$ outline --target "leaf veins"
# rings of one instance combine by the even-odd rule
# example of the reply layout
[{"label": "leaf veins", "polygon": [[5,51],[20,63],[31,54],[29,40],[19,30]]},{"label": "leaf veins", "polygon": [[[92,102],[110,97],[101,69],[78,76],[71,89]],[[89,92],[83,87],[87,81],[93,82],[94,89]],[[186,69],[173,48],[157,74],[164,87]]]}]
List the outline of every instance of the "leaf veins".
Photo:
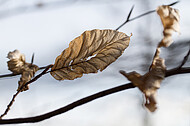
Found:
[{"label": "leaf veins", "polygon": [[115,30],[102,30],[94,29],[96,30],[86,31],[80,36],[71,41],[68,48],[63,51],[56,59],[54,64],[51,70],[51,74],[55,79],[60,80],[69,79],[67,80],[72,80],[79,77],[82,77],[83,74],[93,73],[97,73],[99,69],[101,71],[102,71],[110,64],[115,61],[118,57],[122,55],[123,51],[128,47],[130,39],[130,37],[123,33]]}]

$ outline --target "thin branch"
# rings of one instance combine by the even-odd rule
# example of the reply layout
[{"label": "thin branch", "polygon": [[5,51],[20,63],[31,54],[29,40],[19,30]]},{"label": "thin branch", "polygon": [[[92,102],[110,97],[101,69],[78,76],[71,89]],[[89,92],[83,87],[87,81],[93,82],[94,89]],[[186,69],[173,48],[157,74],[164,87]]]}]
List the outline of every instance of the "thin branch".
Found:
[{"label": "thin branch", "polygon": [[[132,12],[134,6],[133,6],[130,11],[128,15],[129,18],[126,18],[128,19],[117,28],[115,29],[118,30],[122,27],[129,22],[137,19],[152,13],[155,12],[156,12],[156,10],[152,10],[142,14],[131,19],[130,20],[130,16]],[[170,4],[167,6],[172,6],[180,2],[178,1],[175,2]]]},{"label": "thin branch", "polygon": [[[10,73],[12,74],[8,74],[0,75],[0,78],[9,77],[11,77],[16,76],[21,74],[16,74]],[[41,70],[46,69],[49,65],[48,66],[40,67],[39,66],[39,70]]]},{"label": "thin branch", "polygon": [[[129,89],[134,88],[136,87],[131,83],[129,83],[109,89],[102,91],[92,95],[86,97],[76,101],[72,103],[61,108],[55,110],[38,116],[23,118],[5,119],[1,119],[0,122],[0,124],[15,124],[28,123],[32,123],[42,121],[66,112],[71,110],[74,109],[74,108],[87,103],[102,97],[118,92]],[[166,71],[166,73],[165,77],[169,77],[174,75],[181,74],[190,73],[190,67],[185,67],[180,69],[176,68],[172,69]]]},{"label": "thin branch", "polygon": [[127,17],[127,20],[117,28],[115,29],[118,30],[122,27],[124,26],[122,25],[124,25],[128,22],[129,22],[130,17],[132,12],[134,8],[134,5],[133,5]]},{"label": "thin branch", "polygon": [[24,12],[24,13],[29,12],[36,11],[48,8],[56,8],[72,4],[73,3],[77,2],[77,0],[68,0],[70,1],[64,0],[56,0],[58,1],[46,2],[39,2],[35,4],[27,6],[29,5],[26,5],[25,7],[25,5],[17,7],[10,9],[0,11],[0,19],[8,17],[15,15],[16,15],[20,14]]},{"label": "thin branch", "polygon": [[9,111],[15,100],[16,96],[18,96],[18,94],[22,91],[20,90],[18,91],[17,92],[17,93],[13,95],[13,97],[10,103],[8,104],[6,109],[4,113],[0,116],[0,118],[1,120],[3,116],[4,118],[5,114],[6,116]]},{"label": "thin branch", "polygon": [[180,2],[181,1],[177,1],[175,2],[168,5],[168,6],[172,6]]},{"label": "thin branch", "polygon": [[[24,5],[12,8],[9,8],[5,10],[1,10],[0,13],[0,19],[16,15],[29,12],[33,12],[46,9],[56,9],[62,7],[68,6],[74,4],[78,2],[84,2],[88,3],[93,1],[89,0],[59,0],[45,1],[47,2],[43,1],[40,0],[40,1],[35,4],[31,5]],[[95,0],[97,1],[92,3],[94,4],[107,3],[107,0],[97,0],[99,1]],[[118,0],[109,0],[109,2],[118,2]],[[4,0],[5,2],[10,1],[8,0]]]},{"label": "thin branch", "polygon": [[9,111],[15,100],[15,99],[18,95],[23,89],[25,87],[38,79],[48,71],[50,67],[51,69],[52,65],[48,65],[50,66],[47,66],[45,70],[31,80],[26,83],[27,84],[22,85],[20,89],[16,92],[17,93],[13,95],[12,99],[9,104],[8,104],[6,109],[4,113],[0,116],[0,118],[1,120],[3,116],[4,117]]},{"label": "thin branch", "polygon": [[[131,82],[130,84],[127,84],[123,85],[113,88],[97,93],[81,99],[74,102],[66,106],[61,108],[45,114],[33,117],[26,118],[22,118],[16,119],[11,120],[11,123],[15,123],[15,122],[19,121],[18,123],[36,122],[38,122],[54,116],[68,111],[76,107],[84,104],[94,100],[101,97],[120,91],[127,89],[134,88],[134,87]],[[0,120],[0,124],[1,124],[5,123],[4,124],[8,121],[9,125],[10,120],[4,119],[2,120]],[[26,122],[21,122],[23,121],[22,119],[26,120],[24,121]]]},{"label": "thin branch", "polygon": [[9,77],[11,77],[16,76],[21,74],[16,74],[10,73],[12,74],[8,74],[0,75],[0,78]]},{"label": "thin branch", "polygon": [[34,52],[31,59],[31,67],[34,61]]},{"label": "thin branch", "polygon": [[182,68],[182,67],[187,61],[190,54],[190,47],[189,45],[189,49],[187,53],[182,62],[179,66],[178,69]]},{"label": "thin branch", "polygon": [[179,69],[178,67],[176,68],[174,68],[166,71],[166,73],[165,77],[167,77],[180,74],[185,74],[190,73],[190,67],[184,67]]}]

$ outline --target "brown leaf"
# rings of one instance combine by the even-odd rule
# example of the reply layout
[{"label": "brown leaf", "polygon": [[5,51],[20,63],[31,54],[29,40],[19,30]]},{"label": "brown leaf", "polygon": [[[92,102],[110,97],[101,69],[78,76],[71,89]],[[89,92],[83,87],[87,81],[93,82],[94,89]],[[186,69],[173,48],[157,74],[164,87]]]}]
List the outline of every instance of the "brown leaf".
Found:
[{"label": "brown leaf", "polygon": [[155,111],[157,107],[156,106],[156,97],[155,99],[157,89],[161,88],[160,87],[160,84],[164,78],[165,77],[165,73],[166,67],[164,61],[164,59],[158,57],[158,58],[156,57],[153,62],[153,63],[152,67],[150,71],[144,75],[143,76],[138,73],[134,71],[129,73],[127,73],[124,71],[120,71],[121,75],[122,74],[136,86],[144,93],[146,100],[145,106],[152,112],[154,112]]},{"label": "brown leaf", "polygon": [[99,69],[101,71],[105,69],[106,67],[117,59],[129,45],[130,37],[123,33],[115,30],[102,30],[94,29],[96,30],[86,31],[80,36],[71,41],[68,48],[63,51],[62,54],[57,57],[54,65],[51,70],[51,74],[55,79],[60,80],[69,79],[67,80],[72,80],[79,77],[82,77],[83,74],[93,73],[97,73]]},{"label": "brown leaf", "polygon": [[[30,67],[27,67],[23,70],[22,75],[19,82],[18,83],[19,85],[17,91],[21,89],[20,88],[24,85],[29,81],[31,80],[35,73],[39,68],[35,65],[33,65],[29,68]],[[24,87],[21,91],[25,91],[29,89],[29,85],[28,85]]]},{"label": "brown leaf", "polygon": [[171,8],[170,6],[162,5],[157,8],[157,12],[161,19],[164,29],[163,34],[164,34],[164,38],[162,40],[159,45],[159,47],[166,47],[170,46],[173,41],[172,38],[172,34],[174,31],[179,33],[180,31],[179,20],[180,18],[178,10]]},{"label": "brown leaf", "polygon": [[15,74],[21,74],[22,73],[21,68],[22,67],[24,66],[25,62],[25,58],[24,54],[22,54],[17,50],[12,51],[14,52],[9,52],[7,58],[11,59],[7,62],[8,66],[8,69],[14,73]]},{"label": "brown leaf", "polygon": [[[8,69],[14,73],[15,74],[20,74],[22,75],[19,82],[18,83],[19,85],[17,90],[21,90],[19,89],[24,85],[25,85],[26,82],[30,81],[33,76],[34,76],[35,72],[39,69],[38,66],[37,66],[33,64],[27,63],[25,62],[25,58],[24,54],[22,54],[17,50],[12,51],[14,52],[9,52],[7,58],[11,59],[7,62],[8,64]],[[23,91],[28,90],[28,86],[26,87],[25,87],[20,91]]]}]

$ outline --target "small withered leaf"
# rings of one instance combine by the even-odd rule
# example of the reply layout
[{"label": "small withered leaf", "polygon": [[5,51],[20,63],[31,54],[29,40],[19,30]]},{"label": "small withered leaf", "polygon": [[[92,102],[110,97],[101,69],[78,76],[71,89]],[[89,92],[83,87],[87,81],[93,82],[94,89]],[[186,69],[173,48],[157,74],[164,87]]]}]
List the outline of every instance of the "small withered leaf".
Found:
[{"label": "small withered leaf", "polygon": [[[25,67],[25,69],[23,69],[23,71],[21,75],[22,75],[19,82],[18,83],[19,85],[17,91],[21,89],[20,88],[24,85],[29,81],[31,80],[35,73],[39,68],[35,65],[31,66],[30,65],[30,69],[29,67]],[[29,89],[29,85],[28,85],[24,87],[21,91],[25,91]]]},{"label": "small withered leaf", "polygon": [[124,72],[126,71],[121,71],[119,72],[123,75],[136,86],[144,93],[146,99],[145,106],[152,112],[154,112],[155,111],[157,107],[156,106],[157,102],[156,101],[156,92],[160,87],[160,85],[165,76],[165,72],[166,68],[164,61],[164,59],[157,57],[156,57],[153,62],[153,63],[152,67],[150,71],[144,75],[143,76],[138,73],[134,71],[129,73]]},{"label": "small withered leaf", "polygon": [[177,9],[174,9],[169,6],[165,5],[164,5],[157,7],[157,12],[161,19],[164,29],[163,33],[164,35],[163,39],[162,40],[159,45],[159,47],[167,47],[171,45],[172,42],[173,44],[172,35],[172,34],[174,31],[180,33],[180,29],[179,22],[180,18],[179,13]]},{"label": "small withered leaf", "polygon": [[[25,62],[25,58],[24,54],[22,54],[17,50],[12,51],[14,52],[9,52],[7,58],[11,59],[7,62],[8,66],[9,67],[7,68],[15,74],[21,74],[21,77],[19,83],[18,81],[19,86],[18,84],[18,89],[16,90],[21,90],[19,89],[29,81],[31,80],[37,70],[39,69],[38,66],[37,66],[33,64],[27,63]],[[27,86],[25,87],[20,91],[25,91],[29,89],[29,87]]]},{"label": "small withered leaf", "polygon": [[72,80],[79,77],[82,77],[83,74],[93,73],[97,73],[99,69],[101,71],[105,69],[106,67],[117,59],[129,45],[130,37],[123,33],[115,30],[102,30],[94,29],[96,30],[86,31],[80,36],[71,41],[68,48],[63,51],[62,54],[57,57],[53,66],[51,70],[51,74],[55,79],[60,80],[69,79],[67,80]]},{"label": "small withered leaf", "polygon": [[7,63],[8,65],[8,69],[14,73],[15,74],[21,74],[22,73],[21,68],[22,67],[24,66],[25,62],[25,58],[24,54],[22,54],[17,50],[12,51],[14,52],[9,52],[7,58],[10,59]]}]

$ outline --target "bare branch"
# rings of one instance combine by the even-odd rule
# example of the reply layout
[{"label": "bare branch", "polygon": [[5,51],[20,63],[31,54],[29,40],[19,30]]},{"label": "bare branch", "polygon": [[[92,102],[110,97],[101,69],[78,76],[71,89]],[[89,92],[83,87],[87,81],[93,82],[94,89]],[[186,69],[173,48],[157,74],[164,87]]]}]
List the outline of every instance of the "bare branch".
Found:
[{"label": "bare branch", "polygon": [[118,30],[122,27],[128,22],[129,22],[130,17],[132,12],[134,8],[134,5],[133,5],[127,17],[127,20],[117,28],[115,29]]},{"label": "bare branch", "polygon": [[179,65],[178,69],[181,69],[182,67],[187,61],[190,54],[190,47],[189,45],[189,50],[188,51],[181,64],[182,65]]},{"label": "bare branch", "polygon": [[33,64],[34,60],[34,52],[31,59],[31,66]]},{"label": "bare branch", "polygon": [[[131,19],[130,20],[130,16],[134,7],[135,6],[133,6],[130,11],[128,15],[128,16],[127,20],[123,23],[117,28],[115,29],[118,30],[122,27],[129,22],[137,19],[152,13],[155,12],[156,12],[156,10],[152,10],[142,14]],[[167,6],[172,6],[180,2],[178,1],[175,2],[170,4]]]},{"label": "bare branch", "polygon": [[38,79],[48,71],[50,67],[51,69],[52,65],[48,65],[50,66],[47,66],[45,70],[31,80],[29,81],[18,90],[16,94],[13,95],[12,99],[9,104],[8,104],[6,109],[4,113],[0,116],[0,119],[2,119],[2,117],[3,117],[9,112],[10,108],[13,104],[15,100],[16,96],[18,96],[18,95],[23,89],[25,87]]},{"label": "bare branch", "polygon": [[190,67],[184,67],[179,69],[178,67],[176,68],[174,68],[166,71],[166,73],[165,77],[173,76],[174,75],[183,74],[190,73]]},{"label": "bare branch", "polygon": [[[71,5],[78,2],[94,2],[90,0],[59,0],[47,1],[43,1],[39,0],[39,2],[34,3],[36,4],[30,5],[24,5],[12,8],[9,8],[5,10],[1,10],[0,13],[0,19],[16,15],[28,12],[33,12],[42,10],[47,9],[56,9],[60,7],[63,7]],[[107,0],[95,0],[97,1],[92,4],[108,3],[107,2]],[[0,6],[4,4],[6,2],[11,1],[9,0],[4,0],[4,3],[0,2]],[[118,0],[109,0],[109,2],[118,2]]]},{"label": "bare branch", "polygon": [[[89,96],[76,101],[72,103],[61,108],[55,110],[38,116],[23,118],[5,119],[1,119],[0,122],[0,124],[13,124],[28,123],[32,123],[42,121],[50,118],[60,114],[64,113],[73,109],[74,108],[87,103],[99,98],[112,94],[118,92],[129,89],[136,87],[131,83],[128,83],[120,86],[105,90],[95,94]],[[166,73],[165,77],[169,77],[174,75],[181,74],[190,73],[190,67],[187,67],[179,69],[177,68],[179,67],[172,69],[166,71]]]},{"label": "bare branch", "polygon": [[22,91],[20,90],[18,91],[17,92],[17,93],[13,95],[13,97],[9,104],[7,105],[7,109],[5,111],[0,117],[1,120],[2,118],[3,117],[7,114],[10,109],[10,108],[13,104],[15,100],[16,96],[18,96],[18,94]]},{"label": "bare branch", "polygon": [[8,74],[0,75],[0,78],[9,77],[11,77],[16,76],[21,74],[16,74],[10,73],[12,74]]},{"label": "bare branch", "polygon": [[180,2],[181,1],[177,1],[175,2],[168,5],[168,6],[172,6]]},{"label": "bare branch", "polygon": [[[12,74],[8,74],[0,75],[0,78],[9,77],[11,77],[16,76],[21,74],[16,74],[10,73]],[[39,70],[41,70],[46,69],[49,65],[48,66],[40,67]]]},{"label": "bare branch", "polygon": [[[73,3],[77,2],[77,0],[68,0],[70,1],[64,0],[56,0],[58,1],[46,2],[39,2],[33,5],[23,6],[25,5],[17,7],[10,9],[0,11],[0,19],[8,17],[15,15],[20,14],[24,12],[30,12],[44,9],[49,8],[56,8],[72,4]],[[6,0],[4,1],[9,1],[7,0]]]}]

